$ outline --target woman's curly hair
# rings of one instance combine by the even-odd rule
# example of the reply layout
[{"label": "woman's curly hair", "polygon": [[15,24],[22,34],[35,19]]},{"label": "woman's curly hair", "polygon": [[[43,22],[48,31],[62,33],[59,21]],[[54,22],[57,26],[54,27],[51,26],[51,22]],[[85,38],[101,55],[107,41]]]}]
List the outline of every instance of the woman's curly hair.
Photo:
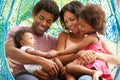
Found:
[{"label": "woman's curly hair", "polygon": [[81,2],[77,1],[70,1],[72,2],[68,3],[61,9],[60,14],[60,20],[61,26],[65,29],[67,29],[65,23],[64,18],[64,14],[67,10],[68,11],[72,13],[75,14],[76,17],[78,17],[78,14],[76,14],[77,10],[81,8],[82,6],[83,8],[83,4]]}]

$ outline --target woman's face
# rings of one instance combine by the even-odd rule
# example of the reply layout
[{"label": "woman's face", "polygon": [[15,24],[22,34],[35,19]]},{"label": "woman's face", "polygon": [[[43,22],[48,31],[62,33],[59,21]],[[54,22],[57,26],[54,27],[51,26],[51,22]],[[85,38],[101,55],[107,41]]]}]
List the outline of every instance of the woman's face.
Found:
[{"label": "woman's face", "polygon": [[64,16],[64,20],[66,27],[71,33],[75,34],[81,32],[79,30],[79,26],[78,19],[75,14],[72,13],[68,11],[65,11]]}]

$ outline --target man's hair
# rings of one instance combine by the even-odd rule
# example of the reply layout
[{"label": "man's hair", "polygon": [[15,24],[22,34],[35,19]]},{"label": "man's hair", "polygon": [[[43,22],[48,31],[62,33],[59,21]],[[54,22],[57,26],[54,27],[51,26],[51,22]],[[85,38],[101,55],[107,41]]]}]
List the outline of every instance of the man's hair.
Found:
[{"label": "man's hair", "polygon": [[24,34],[31,31],[27,30],[28,29],[21,29],[19,30],[15,33],[15,34],[13,38],[14,38],[14,42],[15,42],[17,48],[20,48],[21,46],[20,40],[21,41]]},{"label": "man's hair", "polygon": [[37,3],[36,4],[33,9],[32,12],[32,16],[36,16],[41,10],[44,10],[54,15],[54,19],[53,22],[54,22],[58,19],[59,15],[59,8],[57,4],[54,0],[41,0]]},{"label": "man's hair", "polygon": [[105,13],[100,5],[91,3],[88,4],[80,10],[79,9],[77,13],[79,14],[79,18],[80,17],[95,29],[98,33],[103,34],[105,34],[106,21],[106,17]]}]

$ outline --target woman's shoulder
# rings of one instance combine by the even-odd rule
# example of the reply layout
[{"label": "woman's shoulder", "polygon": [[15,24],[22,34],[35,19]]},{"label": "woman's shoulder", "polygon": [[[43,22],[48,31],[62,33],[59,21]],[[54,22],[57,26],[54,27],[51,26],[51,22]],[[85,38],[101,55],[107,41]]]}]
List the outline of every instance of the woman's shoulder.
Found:
[{"label": "woman's shoulder", "polygon": [[59,35],[59,36],[66,37],[69,35],[69,34],[65,32],[61,32]]},{"label": "woman's shoulder", "polygon": [[59,40],[66,40],[67,39],[69,34],[65,32],[61,32],[58,37]]}]

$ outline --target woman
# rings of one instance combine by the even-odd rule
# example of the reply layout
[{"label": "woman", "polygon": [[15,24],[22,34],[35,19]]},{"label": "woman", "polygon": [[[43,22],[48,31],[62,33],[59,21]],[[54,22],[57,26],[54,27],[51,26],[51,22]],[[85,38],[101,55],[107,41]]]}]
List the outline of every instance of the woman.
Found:
[{"label": "woman", "polygon": [[[80,41],[80,35],[81,37],[80,33],[78,19],[78,15],[76,13],[77,10],[83,7],[83,4],[78,1],[73,1],[69,3],[64,6],[61,10],[60,15],[60,19],[62,26],[67,32],[65,32],[65,31],[60,34],[58,38],[58,43],[56,49],[57,50],[62,50],[76,44]],[[69,55],[60,56],[58,57],[62,62],[64,66],[69,63],[75,59],[79,57],[79,56],[73,54],[69,54]],[[84,60],[85,60],[86,63],[89,63],[93,61],[94,59],[95,61],[95,57],[92,52],[93,51],[86,51],[86,52],[82,58]],[[83,80],[88,80],[88,78],[90,78],[89,80],[92,80],[92,76],[91,78],[88,74],[87,76],[82,76],[82,78],[87,78]],[[72,32],[66,28],[70,26],[73,26],[71,28]]]},{"label": "woman", "polygon": [[[67,30],[63,32],[59,35],[58,39],[58,43],[56,49],[57,51],[66,49],[67,48],[74,45],[78,44],[81,39],[82,32],[81,34],[80,29],[78,18],[78,15],[76,14],[77,10],[82,8],[83,6],[83,4],[78,1],[73,1],[67,4],[61,9],[60,16],[61,26],[62,24],[63,29]],[[86,64],[90,63],[96,59],[96,55],[94,55],[94,53],[92,51],[88,50],[83,52],[85,53],[83,54],[79,54],[79,56],[80,56],[82,60],[81,63],[84,62],[86,63],[84,64]],[[59,56],[59,58],[62,62],[64,66],[72,61],[77,58],[78,58],[78,56],[73,54],[68,54],[70,55]],[[112,54],[112,50],[111,52],[109,48],[108,50],[108,47],[104,39],[102,39],[102,47],[105,49],[106,53],[111,54]],[[88,75],[87,76],[85,75],[86,76],[82,76],[78,79],[81,80],[92,80],[92,77]],[[109,61],[105,59],[102,59],[108,62],[113,63],[112,61]],[[110,59],[110,56],[108,55],[109,57],[108,58]],[[118,63],[118,60],[114,60],[117,61]],[[117,62],[116,64],[118,64]]]}]

